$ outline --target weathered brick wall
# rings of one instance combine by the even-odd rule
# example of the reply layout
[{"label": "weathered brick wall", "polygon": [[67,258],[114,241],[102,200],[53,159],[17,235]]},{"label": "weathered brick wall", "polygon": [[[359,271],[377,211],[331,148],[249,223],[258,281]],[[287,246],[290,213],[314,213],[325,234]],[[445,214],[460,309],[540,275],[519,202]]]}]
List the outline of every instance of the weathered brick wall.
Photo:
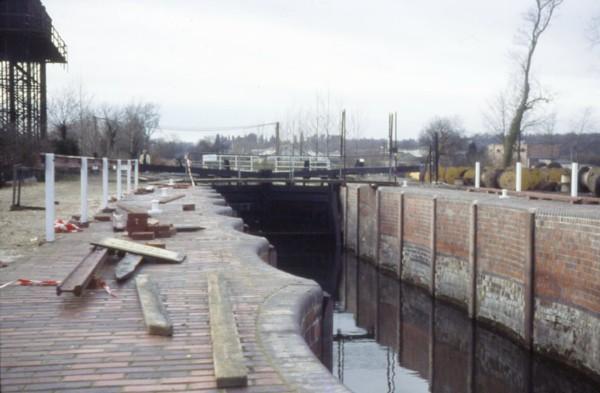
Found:
[{"label": "weathered brick wall", "polygon": [[399,276],[400,272],[401,246],[400,239],[401,221],[401,199],[402,195],[397,188],[381,188],[380,192],[379,209],[380,213],[379,222],[379,236],[378,263],[380,268],[393,273],[395,276]]},{"label": "weathered brick wall", "polygon": [[347,198],[346,196],[347,203],[346,208],[346,239],[346,247],[352,251],[357,252],[357,228],[358,223],[357,219],[358,201],[358,186],[356,185],[348,184],[346,187]]},{"label": "weathered brick wall", "polygon": [[347,231],[347,187],[343,186],[339,188],[339,196],[341,211],[341,229],[343,237],[342,239],[344,247],[347,247],[347,240],[346,242]]},{"label": "weathered brick wall", "polygon": [[376,261],[378,215],[377,212],[377,192],[375,188],[367,186],[360,186],[358,190],[358,237],[359,241],[358,248],[359,257],[373,263]]},{"label": "weathered brick wall", "polygon": [[501,328],[508,329],[509,333],[513,333],[519,338],[526,340],[525,319],[525,263],[527,256],[528,237],[527,228],[528,213],[525,211],[490,205],[479,205],[477,216],[477,291],[476,314],[480,319],[485,319]]},{"label": "weathered brick wall", "polygon": [[[467,308],[470,316],[495,326],[527,347],[532,346],[538,351],[552,354],[569,364],[600,375],[600,211],[589,207],[543,203],[512,198],[505,200],[479,194],[408,188],[380,188],[378,194],[368,186],[362,186],[360,208],[356,195],[357,185],[348,188],[346,214],[350,249],[356,249],[356,237],[360,242],[358,246],[362,258],[371,258],[376,251],[378,267],[397,274],[403,280],[425,288],[436,296]],[[367,295],[359,291],[347,299],[350,309],[356,308],[355,299]],[[373,292],[369,282],[361,289]]]},{"label": "weathered brick wall", "polygon": [[471,204],[466,201],[455,201],[438,198],[436,212],[436,275],[435,279],[436,285],[436,296],[447,299],[466,308],[469,302],[469,280],[471,269],[469,257],[470,243]]},{"label": "weathered brick wall", "polygon": [[433,203],[430,197],[411,194],[405,194],[404,199],[403,237],[402,279],[417,285],[429,288],[431,284],[432,252],[431,246],[432,242],[431,236],[432,232],[431,228],[432,224],[432,211]]},{"label": "weathered brick wall", "polygon": [[306,343],[316,357],[322,361],[326,361],[328,360],[323,358],[324,353],[323,340],[323,328],[326,323],[324,319],[324,314],[322,297],[313,296],[309,299],[307,299],[305,304],[303,304],[301,314],[301,333]]},{"label": "weathered brick wall", "polygon": [[536,303],[534,325],[534,342],[538,350],[558,354],[573,363],[581,365],[600,374],[600,219],[586,218],[578,218],[556,215],[538,214],[536,218],[535,239],[536,261],[535,270],[536,278],[535,283]]}]

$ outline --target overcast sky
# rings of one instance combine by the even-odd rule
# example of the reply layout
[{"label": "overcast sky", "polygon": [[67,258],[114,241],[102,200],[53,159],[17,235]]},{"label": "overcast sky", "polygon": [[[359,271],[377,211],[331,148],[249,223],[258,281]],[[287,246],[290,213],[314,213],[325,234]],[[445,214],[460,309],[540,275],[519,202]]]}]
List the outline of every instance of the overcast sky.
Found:
[{"label": "overcast sky", "polygon": [[[69,49],[69,64],[66,69],[56,65],[49,67],[48,79],[50,96],[65,88],[82,86],[99,103],[126,103],[136,100],[156,102],[161,108],[161,124],[167,134],[174,128],[198,128],[261,123],[287,119],[291,114],[314,106],[317,96],[329,99],[332,108],[345,108],[360,119],[362,136],[383,137],[387,136],[387,113],[398,111],[399,138],[415,137],[432,116],[459,116],[470,133],[484,130],[483,112],[492,97],[506,87],[515,67],[510,55],[517,47],[517,30],[523,25],[521,17],[533,0],[431,0],[427,1],[275,0],[42,0]],[[600,48],[593,49],[585,38],[585,28],[592,16],[600,14],[600,0],[565,0],[550,29],[541,41],[534,65],[535,77],[552,92],[561,132],[587,107],[595,108],[596,116],[600,116]],[[179,132],[181,139],[196,140],[205,134]]]}]

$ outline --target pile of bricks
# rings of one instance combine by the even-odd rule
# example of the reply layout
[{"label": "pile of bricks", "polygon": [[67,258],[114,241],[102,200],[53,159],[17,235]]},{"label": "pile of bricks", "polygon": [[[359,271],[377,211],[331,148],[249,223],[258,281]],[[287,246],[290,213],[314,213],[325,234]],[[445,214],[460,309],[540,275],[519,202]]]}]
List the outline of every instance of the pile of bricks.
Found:
[{"label": "pile of bricks", "polygon": [[164,238],[173,236],[177,233],[175,228],[172,224],[148,223],[149,215],[146,213],[129,213],[127,217],[127,230],[130,237],[135,240],[153,240],[156,238]]}]

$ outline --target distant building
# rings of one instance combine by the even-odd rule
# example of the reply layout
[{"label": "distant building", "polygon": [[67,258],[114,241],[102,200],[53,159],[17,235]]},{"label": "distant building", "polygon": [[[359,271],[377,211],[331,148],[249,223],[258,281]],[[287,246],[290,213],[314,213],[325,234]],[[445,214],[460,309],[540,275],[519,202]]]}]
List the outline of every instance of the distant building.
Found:
[{"label": "distant building", "polygon": [[560,158],[560,145],[554,144],[537,144],[533,145],[529,145],[528,150],[528,157],[532,162],[535,160],[556,160]]},{"label": "distant building", "polygon": [[[522,143],[520,149],[521,149],[520,160],[523,165],[528,167],[540,162],[551,162],[560,158],[560,145],[552,144],[530,144]],[[504,150],[504,144],[491,144],[487,146],[487,156],[491,164],[500,168],[503,164]],[[517,162],[518,152],[516,149],[513,153],[513,161]]]}]

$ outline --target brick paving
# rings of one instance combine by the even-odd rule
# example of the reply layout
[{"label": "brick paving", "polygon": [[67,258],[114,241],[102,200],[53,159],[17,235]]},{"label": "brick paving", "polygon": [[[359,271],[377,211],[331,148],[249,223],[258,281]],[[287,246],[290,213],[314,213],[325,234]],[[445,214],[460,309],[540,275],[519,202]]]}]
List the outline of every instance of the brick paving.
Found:
[{"label": "brick paving", "polygon": [[[29,287],[11,286],[0,290],[0,392],[163,392],[167,391],[236,392],[346,391],[311,352],[303,339],[300,324],[310,302],[319,302],[323,293],[315,283],[274,269],[258,257],[268,249],[267,240],[241,233],[242,223],[218,195],[208,187],[176,191],[186,193],[186,197],[161,206],[163,212],[157,217],[163,222],[200,225],[207,229],[199,232],[180,233],[164,240],[168,249],[184,253],[188,256],[181,265],[145,263],[137,270],[149,275],[158,283],[165,306],[174,325],[173,337],[151,336],[147,334],[133,279],[119,285],[114,280],[114,262],[107,262],[101,273],[118,297],[111,297],[102,290],[89,290],[80,298],[68,293],[56,297],[54,287]],[[221,271],[229,282],[235,318],[242,344],[245,363],[249,370],[249,386],[245,388],[217,390],[213,369],[206,280],[208,271]],[[117,237],[110,222],[94,222],[84,232],[58,235],[56,242],[42,245],[35,254],[0,270],[0,283],[22,278],[63,280],[90,250],[89,242],[110,236]],[[153,195],[130,196],[126,202],[149,208]],[[196,211],[182,211],[182,204],[195,203]]]}]

